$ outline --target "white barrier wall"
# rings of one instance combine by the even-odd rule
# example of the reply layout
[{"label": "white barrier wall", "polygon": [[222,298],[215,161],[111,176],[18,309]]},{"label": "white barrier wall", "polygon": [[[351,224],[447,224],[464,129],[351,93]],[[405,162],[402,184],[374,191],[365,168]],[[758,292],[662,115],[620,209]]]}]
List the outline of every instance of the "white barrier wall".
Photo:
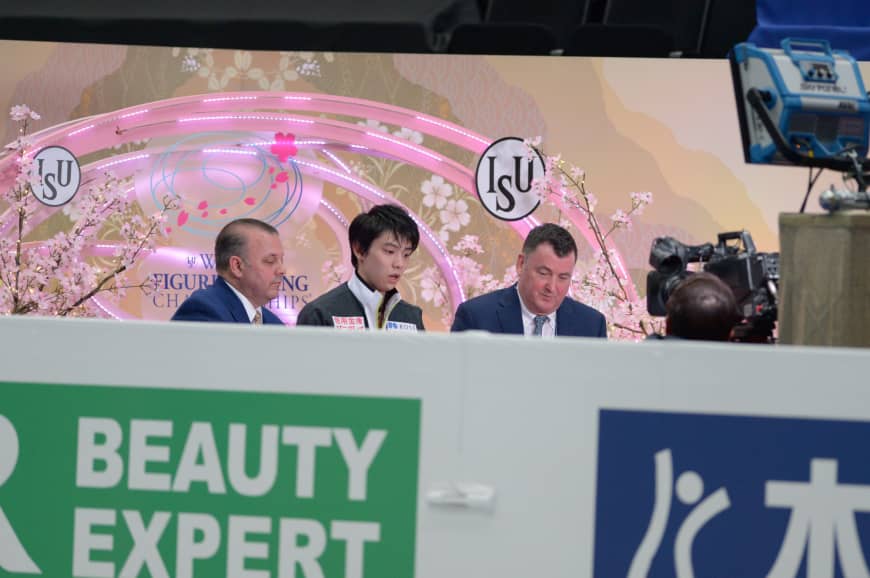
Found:
[{"label": "white barrier wall", "polygon": [[870,351],[663,342],[632,344],[567,339],[546,341],[481,334],[443,335],[342,334],[328,330],[215,325],[0,318],[0,537],[0,566],[12,575],[307,577],[439,577],[746,576],[865,576],[870,540],[870,460],[865,448],[870,437]]}]

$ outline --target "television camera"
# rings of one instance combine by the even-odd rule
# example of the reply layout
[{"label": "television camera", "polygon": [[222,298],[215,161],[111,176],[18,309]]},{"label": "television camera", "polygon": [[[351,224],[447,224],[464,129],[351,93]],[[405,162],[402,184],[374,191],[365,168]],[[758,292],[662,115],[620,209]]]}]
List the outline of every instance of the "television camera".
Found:
[{"label": "television camera", "polygon": [[705,271],[717,276],[731,288],[745,321],[734,329],[734,338],[738,341],[773,342],[773,331],[777,317],[777,297],[779,277],[779,254],[758,252],[749,231],[719,233],[717,244],[687,245],[671,237],[660,237],[653,240],[648,263],[655,269],[647,274],[647,311],[654,316],[666,316],[666,302],[680,281],[692,274],[687,265],[699,262]]}]

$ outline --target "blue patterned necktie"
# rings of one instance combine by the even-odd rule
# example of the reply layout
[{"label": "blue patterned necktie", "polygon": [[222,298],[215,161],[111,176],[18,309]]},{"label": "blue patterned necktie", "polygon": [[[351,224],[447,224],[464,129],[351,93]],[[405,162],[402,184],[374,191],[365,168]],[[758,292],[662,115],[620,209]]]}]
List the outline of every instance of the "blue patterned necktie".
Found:
[{"label": "blue patterned necktie", "polygon": [[534,318],[534,326],[532,336],[542,336],[542,330],[544,325],[548,319],[548,317],[543,315],[536,315]]}]

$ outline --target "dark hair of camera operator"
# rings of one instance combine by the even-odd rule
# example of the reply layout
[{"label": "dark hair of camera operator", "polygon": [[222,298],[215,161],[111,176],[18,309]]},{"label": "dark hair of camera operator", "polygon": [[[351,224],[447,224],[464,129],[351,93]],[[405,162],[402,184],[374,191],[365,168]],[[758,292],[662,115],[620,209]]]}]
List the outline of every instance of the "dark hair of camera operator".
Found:
[{"label": "dark hair of camera operator", "polygon": [[704,272],[698,272],[687,277],[677,286],[667,301],[666,332],[668,336],[694,340],[728,341],[731,336],[732,330],[742,319],[732,290],[717,276]]}]

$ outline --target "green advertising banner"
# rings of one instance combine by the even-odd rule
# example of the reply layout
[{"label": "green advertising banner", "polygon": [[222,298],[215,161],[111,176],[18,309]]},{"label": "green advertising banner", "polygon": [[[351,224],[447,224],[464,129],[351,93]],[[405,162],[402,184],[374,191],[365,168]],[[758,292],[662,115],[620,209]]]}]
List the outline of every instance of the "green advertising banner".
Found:
[{"label": "green advertising banner", "polygon": [[2,383],[0,387],[0,576],[101,577],[362,578],[413,577],[414,565],[421,401],[412,399]]}]

